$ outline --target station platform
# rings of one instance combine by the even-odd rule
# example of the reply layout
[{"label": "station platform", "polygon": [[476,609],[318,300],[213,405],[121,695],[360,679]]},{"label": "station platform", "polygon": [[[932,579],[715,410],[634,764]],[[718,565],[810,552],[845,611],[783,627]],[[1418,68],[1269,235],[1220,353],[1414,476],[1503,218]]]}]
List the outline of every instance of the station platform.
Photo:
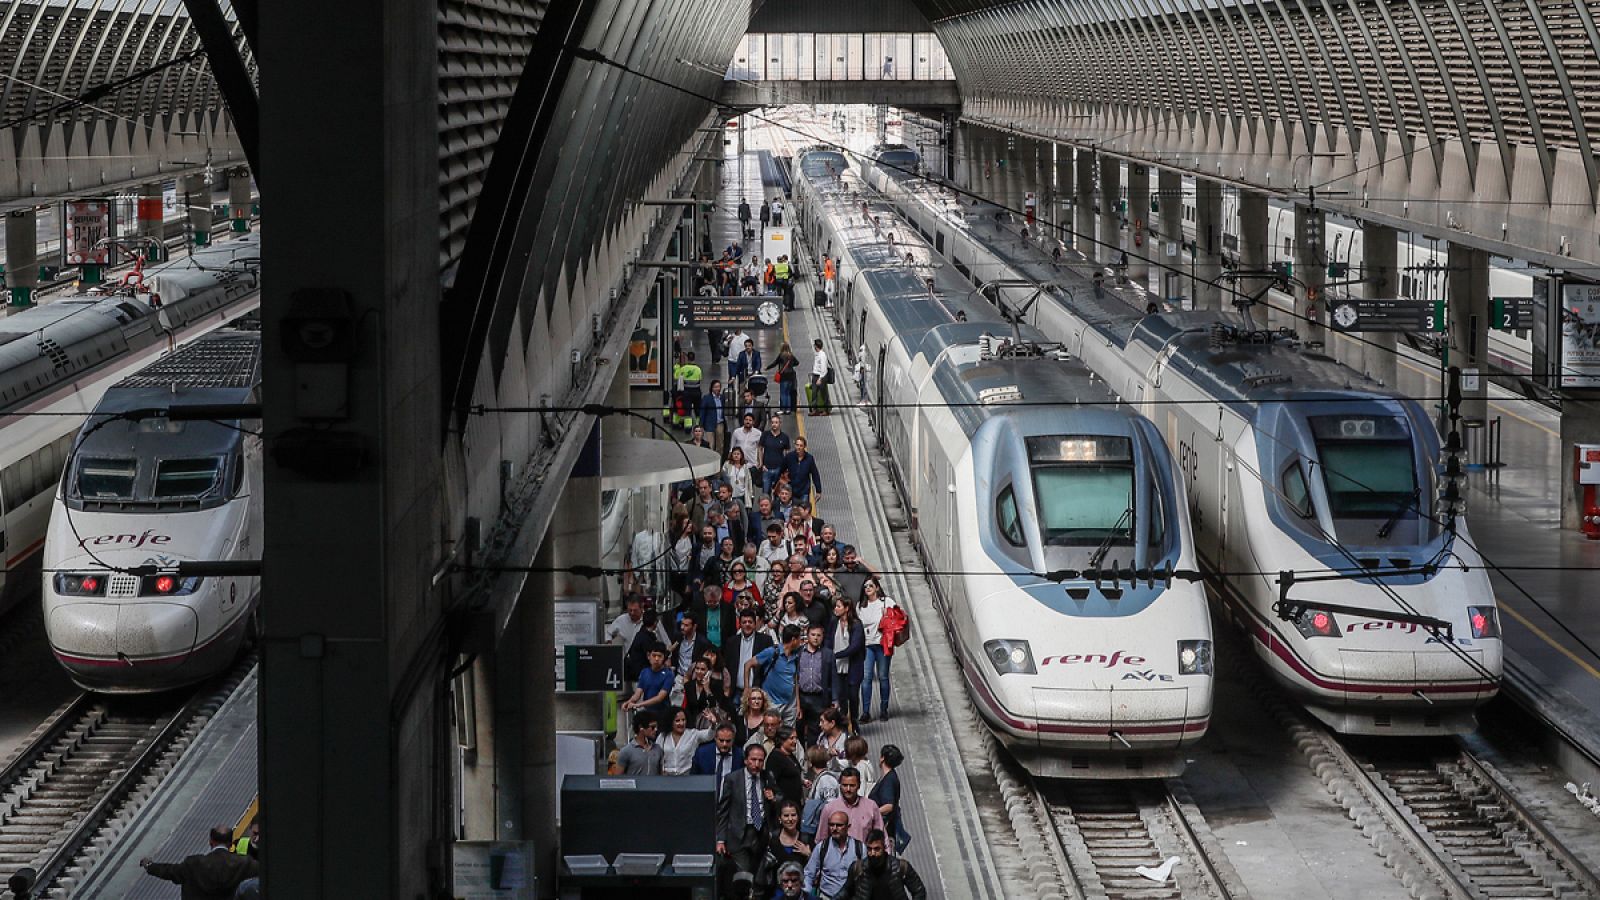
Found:
[{"label": "station platform", "polygon": [[[1502,615],[1506,659],[1504,694],[1565,732],[1570,741],[1600,754],[1600,749],[1600,653],[1600,619],[1588,607],[1600,594],[1600,543],[1561,527],[1561,478],[1570,477],[1570,455],[1560,445],[1560,413],[1543,404],[1491,384],[1488,419],[1501,418],[1502,466],[1470,471],[1466,521],[1469,539],[1488,561],[1503,570],[1491,573]],[[1023,240],[1020,223],[1005,215],[999,220],[980,217],[970,228],[1009,262],[1036,279],[1054,281],[1078,289],[1090,288],[1095,270],[1110,275],[1114,270],[1069,247],[1056,264],[1039,242]],[[1406,347],[1400,347],[1398,392],[1415,397],[1438,397],[1442,392],[1436,361]],[[1140,310],[1159,299],[1143,286],[1106,277],[1102,294]],[[925,185],[915,189],[929,195],[937,190]]]},{"label": "station platform", "polygon": [[[812,260],[821,257],[806,247],[796,288],[797,310],[784,313],[779,328],[751,333],[768,364],[785,342],[796,352],[803,385],[814,358],[812,341],[820,337],[836,373],[831,417],[806,416],[804,390],[798,396],[800,416],[784,416],[784,427],[791,437],[804,436],[819,464],[823,486],[815,510],[818,518],[837,527],[840,541],[856,546],[865,562],[884,573],[883,582],[894,600],[906,604],[914,623],[914,638],[892,656],[892,696],[889,721],[875,720],[860,727],[875,760],[883,744],[896,744],[907,758],[898,771],[902,785],[904,823],[913,838],[905,856],[922,876],[932,898],[1001,898],[1006,896],[972,789],[970,769],[986,769],[983,763],[963,757],[941,685],[956,677],[953,667],[940,668],[936,656],[944,648],[937,616],[923,580],[906,578],[870,454],[873,441],[865,415],[855,408],[855,389],[849,377],[850,356],[839,343],[830,313],[812,308],[811,299],[817,286]],[[731,148],[723,167],[724,182],[712,222],[713,245],[718,253],[739,235],[736,212],[741,196],[757,208],[762,198],[782,194],[770,165],[764,175],[759,153],[748,151],[742,161]],[[692,333],[697,355],[711,353],[704,332]],[[766,397],[775,410],[779,401],[775,385]],[[719,361],[714,375],[726,374],[717,354],[708,356]]]},{"label": "station platform", "polygon": [[256,713],[259,668],[251,670],[186,750],[176,767],[152,794],[113,845],[106,849],[77,889],[77,897],[119,897],[125,900],[167,900],[181,896],[180,886],[146,875],[137,863],[145,856],[160,862],[176,862],[191,854],[206,852],[209,830],[216,825],[234,826],[249,810],[258,794],[258,734]]}]

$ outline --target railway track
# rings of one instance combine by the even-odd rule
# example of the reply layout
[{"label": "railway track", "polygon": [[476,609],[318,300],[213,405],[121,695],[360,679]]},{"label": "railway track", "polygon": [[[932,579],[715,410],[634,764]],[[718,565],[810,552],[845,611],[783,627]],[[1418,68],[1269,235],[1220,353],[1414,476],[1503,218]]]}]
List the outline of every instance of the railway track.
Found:
[{"label": "railway track", "polygon": [[1426,746],[1388,746],[1369,751],[1336,742],[1343,749],[1344,763],[1361,777],[1366,794],[1389,806],[1387,818],[1420,855],[1448,896],[1460,898],[1531,898],[1600,897],[1600,880],[1521,804],[1493,770],[1454,742],[1434,742]]},{"label": "railway track", "polygon": [[28,742],[0,772],[0,878],[29,867],[37,873],[31,897],[69,896],[77,861],[125,809],[131,798],[141,794],[175,762],[177,756],[254,665],[253,656],[238,664],[230,674],[178,695],[109,698],[84,692],[65,704],[35,730]]},{"label": "railway track", "polygon": [[1174,794],[1173,785],[1164,781],[1053,781],[1035,783],[1036,805],[1046,813],[1076,897],[1092,900],[1163,900],[1170,898],[1212,898],[1216,900],[1245,900],[1244,889],[1225,876],[1202,843],[1191,820],[1192,807]]}]

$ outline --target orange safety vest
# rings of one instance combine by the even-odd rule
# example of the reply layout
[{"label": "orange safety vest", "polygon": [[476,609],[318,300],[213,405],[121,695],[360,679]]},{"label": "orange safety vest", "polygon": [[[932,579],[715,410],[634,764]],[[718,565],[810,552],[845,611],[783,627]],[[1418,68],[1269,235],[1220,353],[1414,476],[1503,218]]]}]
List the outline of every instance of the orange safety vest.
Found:
[{"label": "orange safety vest", "polygon": [[764,283],[769,284],[769,285],[775,283],[776,278],[775,273],[775,267],[772,263],[766,266],[764,273]]},{"label": "orange safety vest", "polygon": [[835,269],[833,260],[830,258],[824,263],[824,276],[825,280],[832,281],[835,277]]}]

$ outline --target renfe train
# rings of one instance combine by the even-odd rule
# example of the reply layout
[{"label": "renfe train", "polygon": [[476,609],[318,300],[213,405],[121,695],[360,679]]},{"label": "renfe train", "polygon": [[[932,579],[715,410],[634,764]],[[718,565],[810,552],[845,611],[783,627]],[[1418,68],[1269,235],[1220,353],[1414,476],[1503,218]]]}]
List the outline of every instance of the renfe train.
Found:
[{"label": "renfe train", "polygon": [[[123,284],[91,288],[0,319],[0,518],[0,547],[5,550],[0,579],[34,557],[42,547],[53,494],[77,428],[108,387],[180,344],[253,310],[259,301],[259,236],[253,234],[194,251],[192,255],[143,270],[142,276]],[[0,591],[3,606],[15,601],[15,590]]]},{"label": "renfe train", "polygon": [[226,328],[206,335],[108,389],[76,437],[52,509],[44,550],[43,597],[46,631],[53,653],[78,685],[90,690],[117,693],[160,691],[196,682],[228,667],[252,630],[259,591],[259,578],[177,575],[178,562],[258,560],[261,546],[261,439],[237,421],[190,420],[148,413],[191,405],[255,403],[260,381],[260,334],[248,328]]},{"label": "renfe train", "polygon": [[[1045,286],[1034,313],[1040,331],[1063,343],[1157,424],[1179,463],[1192,505],[1198,555],[1218,574],[1226,609],[1278,680],[1298,694],[1308,709],[1340,733],[1440,735],[1475,728],[1475,708],[1496,695],[1503,668],[1497,602],[1464,520],[1450,520],[1438,499],[1439,435],[1423,408],[1284,333],[1259,331],[1241,314],[1220,312],[1145,314],[1066,266],[1057,266],[990,218],[970,215],[969,206],[913,177],[874,165],[866,176],[920,232],[927,233],[974,283],[1013,278]],[[1016,304],[1025,298],[1003,286],[991,292],[1001,303]]]},{"label": "renfe train", "polygon": [[[1057,777],[1165,776],[1183,771],[1182,749],[1203,737],[1210,719],[1213,675],[1210,621],[1202,588],[1151,573],[1194,566],[1185,492],[1175,462],[1152,423],[1122,403],[1082,363],[1046,346],[1039,331],[1006,322],[949,273],[928,274],[904,263],[905,252],[929,253],[908,234],[895,244],[870,221],[887,207],[864,208],[846,197],[860,186],[840,153],[814,151],[802,155],[795,192],[801,223],[816,246],[840,254],[840,316],[853,323],[876,374],[872,420],[912,514],[915,534],[972,701],[996,734],[1031,772]],[[1094,569],[1142,570],[1143,579],[1080,577]]]}]

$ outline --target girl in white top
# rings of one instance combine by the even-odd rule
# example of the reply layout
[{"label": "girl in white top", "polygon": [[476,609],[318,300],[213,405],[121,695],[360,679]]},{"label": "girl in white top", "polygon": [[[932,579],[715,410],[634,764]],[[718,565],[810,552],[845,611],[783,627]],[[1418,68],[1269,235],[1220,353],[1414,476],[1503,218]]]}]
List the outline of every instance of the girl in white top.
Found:
[{"label": "girl in white top", "polygon": [[856,607],[856,612],[863,626],[865,644],[868,648],[881,645],[881,636],[879,628],[884,612],[893,602],[884,596],[876,580],[869,579],[864,583],[861,603]]},{"label": "girl in white top", "polygon": [[662,775],[687,775],[691,770],[695,753],[700,745],[712,739],[713,731],[711,727],[694,730],[688,729],[688,715],[682,708],[671,711],[671,727],[659,741],[662,752]]},{"label": "girl in white top", "polygon": [[750,472],[742,447],[735,447],[730,450],[728,459],[721,469],[722,478],[729,486],[733,497],[743,507],[749,507],[752,488]]}]

